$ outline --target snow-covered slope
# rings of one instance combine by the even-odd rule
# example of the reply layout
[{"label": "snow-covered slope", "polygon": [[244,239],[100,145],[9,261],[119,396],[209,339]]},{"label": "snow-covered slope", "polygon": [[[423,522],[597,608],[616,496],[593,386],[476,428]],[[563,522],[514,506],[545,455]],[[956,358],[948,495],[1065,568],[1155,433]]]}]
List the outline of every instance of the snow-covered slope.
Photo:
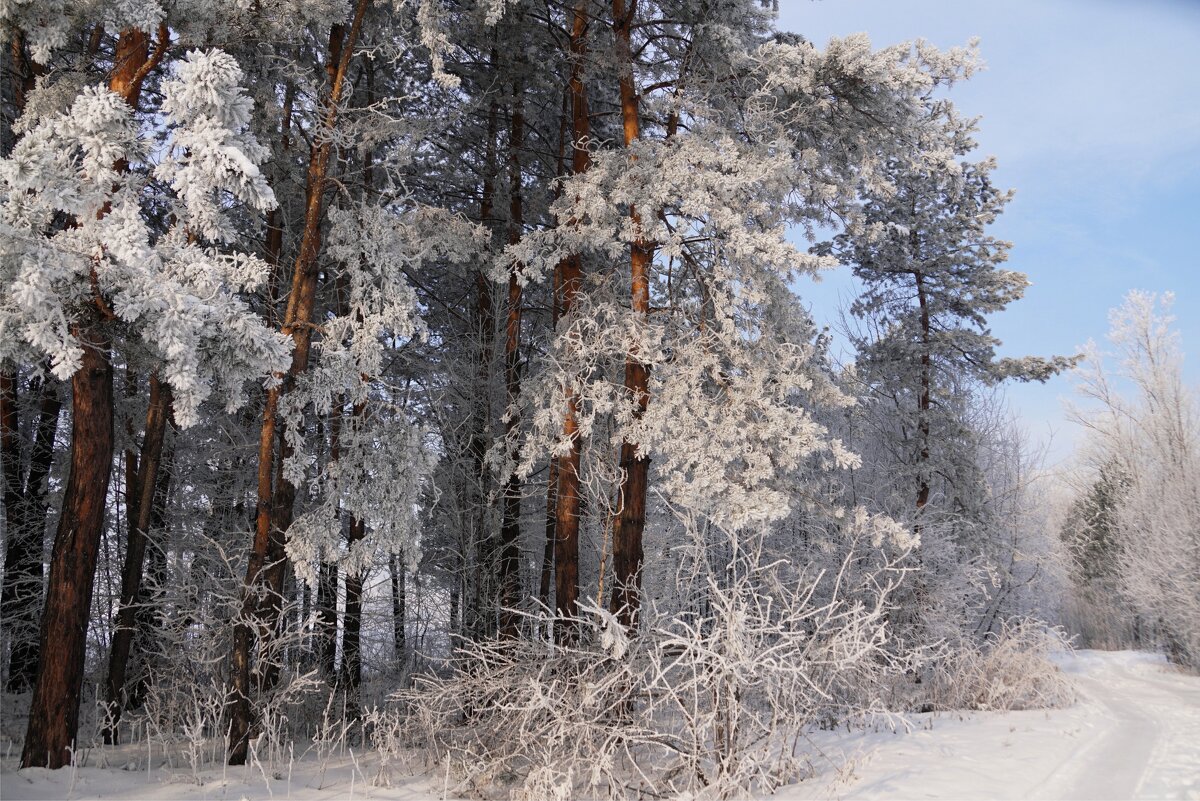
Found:
[{"label": "snow-covered slope", "polygon": [[[778,793],[781,801],[806,801],[819,798],[872,799],[1102,799],[1161,798],[1200,800],[1200,677],[1178,674],[1159,657],[1143,653],[1083,651],[1063,658],[1061,667],[1077,680],[1080,702],[1066,710],[910,716],[911,732],[822,733],[813,740],[825,756],[813,759],[816,777]],[[15,771],[13,757],[4,759],[0,782],[0,799],[19,799],[300,799],[304,801],[363,798],[421,801],[441,798],[454,784],[435,767],[416,777],[393,771],[391,786],[373,786],[380,769],[373,755],[333,757],[323,765],[311,758],[296,762],[289,775],[272,780],[269,792],[261,773],[249,768],[202,770],[198,785],[190,771],[168,769],[153,758],[147,771],[145,754],[128,753],[105,768]]]}]

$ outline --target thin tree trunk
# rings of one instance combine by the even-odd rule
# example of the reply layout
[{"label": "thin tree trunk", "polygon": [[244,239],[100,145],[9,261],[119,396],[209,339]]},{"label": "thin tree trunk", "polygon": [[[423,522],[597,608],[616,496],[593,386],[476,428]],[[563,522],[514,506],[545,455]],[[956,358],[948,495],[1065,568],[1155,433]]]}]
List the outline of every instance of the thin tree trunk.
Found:
[{"label": "thin tree trunk", "polygon": [[[21,766],[59,768],[68,763],[76,735],[91,598],[113,456],[113,372],[110,356],[111,340],[102,317],[100,297],[84,311],[71,332],[84,345],[81,366],[72,378],[72,432],[71,465],[52,556],[40,637],[40,664],[31,704]],[[143,81],[163,56],[170,37],[164,24],[159,30],[159,45],[152,58],[147,35],[133,28],[122,32],[117,45],[110,88],[136,110]]]},{"label": "thin tree trunk", "polygon": [[389,556],[389,567],[391,582],[391,591],[393,626],[394,655],[398,665],[403,665],[406,655],[406,600],[405,569],[394,554]]},{"label": "thin tree trunk", "polygon": [[[556,504],[559,467],[559,459],[551,455],[549,462],[546,497],[545,539],[540,578],[538,599],[542,608],[550,610],[550,590],[554,564],[556,541]],[[571,95],[569,87],[564,93],[560,118],[556,173],[556,178],[561,178],[565,173],[565,147],[570,113]],[[560,297],[560,271],[556,269],[552,277],[551,312],[551,331],[557,330],[560,313],[559,303]],[[548,627],[543,635],[549,640],[551,633]],[[556,187],[556,200],[561,190],[561,182]]]},{"label": "thin tree trunk", "polygon": [[319,670],[331,682],[336,675],[338,569],[336,564],[321,564],[319,571],[317,597],[316,648]]},{"label": "thin tree trunk", "polygon": [[[556,628],[556,640],[563,643],[574,642],[577,627],[574,622],[579,592],[578,564],[579,550],[581,444],[578,423],[578,395],[571,385],[566,392],[566,406],[562,436],[569,444],[569,452],[560,459],[556,492],[555,589],[556,612],[559,622]],[[588,18],[586,0],[578,0],[575,7],[569,45],[572,65],[569,85],[572,103],[573,170],[577,175],[585,172],[592,166],[589,148],[590,128],[586,88],[583,76]],[[582,278],[582,258],[577,254],[557,264],[557,282],[561,293],[559,306],[562,317],[569,318]]]},{"label": "thin tree trunk", "polygon": [[[558,459],[553,457],[550,460],[547,484],[544,547],[540,573],[538,597],[541,607],[548,610],[550,606],[550,593],[554,562],[556,538],[556,490],[558,478]],[[550,636],[547,630],[546,637]]]},{"label": "thin tree trunk", "polygon": [[[316,635],[318,662],[322,674],[329,683],[335,684],[338,676],[336,663],[338,603],[338,565],[334,560],[323,561],[319,569],[318,582]],[[332,466],[341,459],[341,435],[346,396],[338,395],[333,408],[329,413],[330,449],[329,461]],[[338,314],[344,314],[344,287],[338,286]],[[340,505],[337,511],[337,520],[340,526],[343,520]]]},{"label": "thin tree trunk", "polygon": [[28,467],[21,485],[19,505],[8,519],[4,579],[0,613],[10,632],[9,672],[6,688],[8,692],[24,692],[34,687],[39,659],[39,618],[42,608],[43,550],[47,510],[47,479],[52,465],[61,407],[57,381],[44,378],[39,385],[40,405]]},{"label": "thin tree trunk", "polygon": [[[341,673],[351,716],[357,717],[359,707],[358,696],[362,678],[361,649],[362,599],[366,568],[359,570],[347,570],[345,576],[346,597],[343,621]],[[365,539],[365,522],[351,515],[348,538],[348,551],[353,552],[355,545]]]},{"label": "thin tree trunk", "polygon": [[931,407],[931,384],[930,317],[922,272],[914,272],[920,313],[920,320],[922,343],[920,378],[920,393],[918,401],[918,433],[920,444],[918,467],[918,489],[916,501],[918,521],[930,497],[930,485],[927,471],[930,458],[930,431],[929,414]]},{"label": "thin tree trunk", "polygon": [[[639,452],[638,444],[627,439],[622,443],[620,461],[623,473],[618,512],[613,528],[613,583],[610,608],[626,628],[636,632],[639,605],[649,459],[645,452]],[[627,11],[623,0],[613,0],[613,15],[619,63],[619,84],[625,147],[629,148],[640,135],[639,97],[635,87],[630,42],[631,25],[636,12],[637,0],[631,0]],[[644,325],[650,309],[649,268],[653,258],[653,244],[643,239],[639,234],[631,246],[631,309]],[[649,402],[649,367],[639,358],[636,343],[627,353],[624,386],[634,402],[634,424],[642,419]],[[629,211],[633,230],[641,232],[641,218],[637,207],[631,206]]]},{"label": "thin tree trunk", "polygon": [[[167,445],[164,449],[154,488],[146,538],[145,575],[149,576],[153,595],[143,579],[137,596],[135,619],[136,641],[143,652],[152,653],[148,645],[154,640],[157,633],[167,630],[169,623],[162,604],[163,589],[166,585],[167,573],[167,507],[172,481],[174,450],[173,445]],[[125,705],[126,709],[139,708],[145,700],[150,684],[150,670],[147,666],[141,671]]]},{"label": "thin tree trunk", "polygon": [[[271,325],[280,325],[277,319],[279,286],[282,270],[283,226],[283,210],[277,206],[268,212],[266,223],[266,237],[264,249],[265,259],[271,268],[269,275],[267,304]],[[290,150],[291,138],[291,121],[293,112],[295,89],[294,84],[289,82],[285,90],[285,94],[281,127],[281,150],[285,154]]]},{"label": "thin tree trunk", "polygon": [[128,532],[128,541],[122,575],[120,604],[112,641],[105,690],[105,704],[106,718],[102,733],[105,744],[116,744],[119,734],[118,727],[124,702],[126,675],[140,599],[143,595],[142,580],[147,538],[155,511],[155,496],[160,488],[159,475],[167,425],[171,412],[172,394],[169,386],[153,374],[150,380],[150,397],[141,449],[137,459],[138,470],[134,486],[139,494],[126,502],[137,512]]},{"label": "thin tree trunk", "polygon": [[[257,504],[254,540],[244,585],[242,612],[235,627],[231,656],[229,765],[243,765],[247,757],[252,715],[250,692],[250,657],[256,629],[265,637],[274,631],[279,616],[284,570],[284,533],[291,518],[296,488],[283,478],[283,463],[287,455],[286,443],[282,442],[277,474],[273,487],[279,399],[308,368],[318,273],[324,194],[333,144],[328,138],[315,142],[311,151],[307,177],[304,228],[293,270],[292,286],[281,331],[294,339],[292,364],[281,385],[267,391],[259,442]],[[349,64],[369,0],[357,0],[350,27],[338,24],[331,28],[327,69],[330,91],[321,123],[326,130],[335,128]]]},{"label": "thin tree trunk", "polygon": [[[514,611],[519,602],[519,555],[521,495],[520,480],[514,469],[507,478],[504,494],[499,575],[501,619],[500,636],[515,638],[518,633],[518,617]],[[520,345],[522,289],[515,264],[509,277],[505,345],[505,378],[507,413],[505,440],[510,459],[516,457],[513,448],[520,422],[518,414],[520,387]],[[510,208],[507,243],[514,245],[520,242],[523,232],[523,196],[520,151],[524,144],[524,122],[521,89],[519,82],[514,84],[514,90],[509,147],[510,189]]]},{"label": "thin tree trunk", "polygon": [[[463,625],[468,637],[479,638],[488,627],[488,616],[483,608],[487,594],[484,585],[490,576],[486,566],[491,565],[493,546],[490,518],[489,474],[485,462],[492,425],[491,392],[491,371],[495,317],[491,283],[484,268],[476,271],[476,299],[475,316],[479,353],[474,419],[469,446],[471,458],[474,497],[467,495],[468,501],[476,503],[474,539],[462,553],[465,569],[472,554],[475,560],[471,574],[464,569],[464,576],[471,577]],[[481,223],[490,230],[495,229],[494,206],[497,151],[496,143],[499,127],[499,110],[495,101],[489,104],[480,210]],[[496,63],[497,57],[493,50],[490,63]]]},{"label": "thin tree trunk", "polygon": [[[0,471],[3,475],[2,503],[6,528],[11,532],[19,530],[22,504],[21,460],[19,434],[18,396],[18,378],[14,370],[2,370],[0,374]],[[6,561],[6,566],[12,565]]]}]

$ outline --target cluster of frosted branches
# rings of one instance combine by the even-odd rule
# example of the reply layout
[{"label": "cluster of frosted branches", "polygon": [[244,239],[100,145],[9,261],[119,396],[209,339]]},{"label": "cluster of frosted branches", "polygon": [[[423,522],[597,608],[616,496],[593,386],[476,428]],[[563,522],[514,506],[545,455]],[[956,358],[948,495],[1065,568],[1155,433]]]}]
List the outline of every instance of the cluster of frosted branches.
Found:
[{"label": "cluster of frosted branches", "polygon": [[769,550],[761,533],[736,532],[689,523],[678,553],[677,600],[646,607],[641,632],[632,636],[609,611],[588,604],[580,621],[551,621],[556,629],[578,630],[578,639],[564,644],[533,640],[490,640],[464,644],[449,676],[421,676],[413,690],[397,693],[395,714],[408,721],[414,744],[429,749],[457,770],[465,785],[486,793],[506,784],[517,798],[636,797],[647,794],[723,798],[751,791],[768,791],[808,775],[814,755],[805,738],[816,726],[859,720],[877,711],[881,690],[906,665],[889,650],[887,615],[890,597],[903,576],[903,547],[891,558],[881,558],[881,538],[895,534],[891,522],[861,513],[850,516],[844,533],[855,545],[835,570],[812,572]]}]

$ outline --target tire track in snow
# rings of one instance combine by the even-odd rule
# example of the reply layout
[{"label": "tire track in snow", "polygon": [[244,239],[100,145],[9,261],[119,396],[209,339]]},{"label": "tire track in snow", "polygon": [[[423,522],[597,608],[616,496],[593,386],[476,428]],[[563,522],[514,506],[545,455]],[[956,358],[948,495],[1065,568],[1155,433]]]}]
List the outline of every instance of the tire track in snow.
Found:
[{"label": "tire track in snow", "polygon": [[1075,678],[1081,693],[1095,709],[1103,729],[1087,744],[1077,750],[1028,796],[1032,798],[1091,799],[1106,801],[1113,799],[1161,798],[1200,799],[1200,689],[1184,677],[1165,673],[1160,665],[1151,663],[1127,664],[1103,660],[1108,663],[1099,671],[1078,673]]}]

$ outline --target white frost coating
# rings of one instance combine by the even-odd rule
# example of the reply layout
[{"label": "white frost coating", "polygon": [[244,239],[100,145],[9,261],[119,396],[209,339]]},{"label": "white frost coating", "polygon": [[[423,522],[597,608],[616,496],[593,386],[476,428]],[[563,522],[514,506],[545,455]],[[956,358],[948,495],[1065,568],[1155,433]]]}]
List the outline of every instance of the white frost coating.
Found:
[{"label": "white frost coating", "polygon": [[192,232],[213,241],[224,242],[233,239],[236,231],[221,209],[222,194],[226,193],[261,212],[276,207],[274,194],[258,167],[269,153],[248,129],[253,104],[240,84],[244,76],[236,61],[220,49],[207,52],[191,51],[177,67],[175,78],[164,82],[162,111],[174,125],[170,152],[155,170],[156,177],[169,183],[183,202],[184,222]]},{"label": "white frost coating", "polygon": [[446,54],[454,47],[444,29],[443,13],[440,0],[418,0],[416,17],[421,43],[428,51],[435,81],[444,88],[453,88],[459,86],[460,80],[457,76],[447,72],[445,68]]},{"label": "white frost coating", "polygon": [[[317,358],[281,402],[284,434],[294,453],[284,462],[284,478],[297,486],[305,486],[310,468],[319,462],[305,438],[304,415],[309,408],[317,415],[344,414],[348,404],[357,409],[342,428],[339,459],[331,460],[318,486],[315,508],[296,519],[288,531],[287,551],[300,577],[315,586],[319,563],[342,559],[344,569],[356,574],[366,570],[378,550],[402,556],[414,571],[420,558],[418,517],[437,458],[425,441],[427,433],[382,399],[393,390],[379,382],[389,350],[406,341],[420,339],[426,334],[418,303],[404,271],[440,261],[462,262],[477,255],[484,242],[485,230],[443,210],[422,206],[400,211],[364,205],[332,212],[327,252],[338,266],[342,297],[340,307],[323,322],[324,336],[313,345]],[[367,524],[367,537],[339,558],[342,529],[351,516]]]},{"label": "white frost coating", "polygon": [[[190,54],[177,80],[165,82],[164,119],[175,129],[177,151],[154,170],[176,193],[157,199],[139,172],[120,165],[144,163],[147,155],[138,122],[123,99],[103,87],[85,87],[67,110],[41,118],[0,164],[0,284],[13,289],[0,299],[0,332],[16,334],[0,338],[0,361],[48,358],[57,377],[67,380],[78,368],[82,352],[73,328],[85,315],[113,316],[156,359],[155,367],[174,389],[174,416],[182,427],[196,422],[200,406],[217,387],[230,411],[244,403],[246,386],[286,367],[290,341],[265,327],[237,293],[262,284],[268,267],[260,259],[240,253],[224,253],[203,243],[224,241],[232,230],[220,207],[223,192],[259,210],[274,207],[274,198],[256,166],[266,154],[243,129],[249,114],[248,102],[236,82],[242,74],[230,57],[218,51]],[[192,240],[178,227],[163,233],[150,227],[145,203],[174,204]]]}]

